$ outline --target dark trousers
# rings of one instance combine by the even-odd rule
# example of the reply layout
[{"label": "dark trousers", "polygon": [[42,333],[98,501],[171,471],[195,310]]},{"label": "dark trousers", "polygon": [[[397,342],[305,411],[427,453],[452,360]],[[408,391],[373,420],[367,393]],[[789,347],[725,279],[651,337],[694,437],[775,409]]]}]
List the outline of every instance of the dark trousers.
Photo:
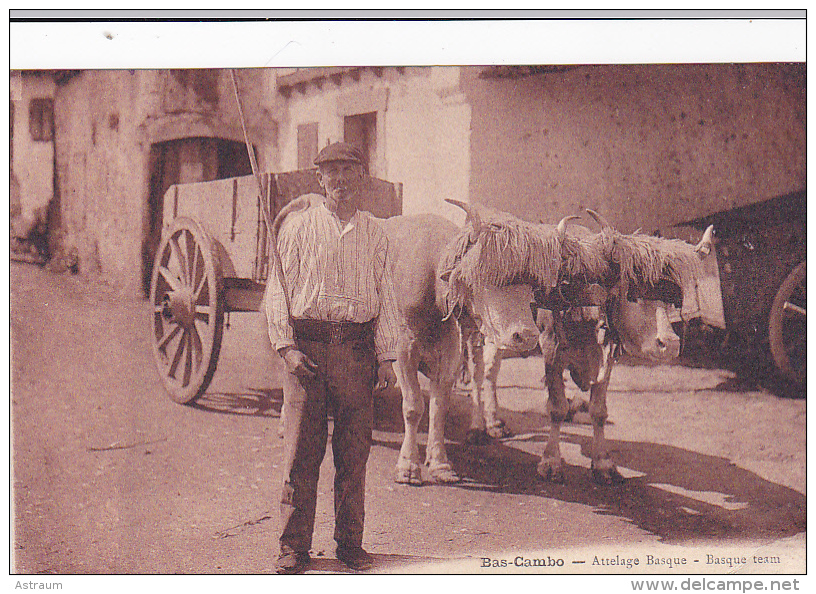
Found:
[{"label": "dark trousers", "polygon": [[373,337],[334,345],[298,339],[298,346],[318,367],[317,378],[302,378],[287,372],[284,382],[285,419],[283,485],[281,499],[281,550],[308,551],[311,547],[315,516],[319,471],[326,449],[328,433],[328,413],[333,415],[332,451],[336,473],[334,483],[335,529],[334,537],[338,544],[361,547],[364,522],[364,498],[366,465],[372,441],[373,411],[372,391],[375,381],[376,358],[374,352]]}]

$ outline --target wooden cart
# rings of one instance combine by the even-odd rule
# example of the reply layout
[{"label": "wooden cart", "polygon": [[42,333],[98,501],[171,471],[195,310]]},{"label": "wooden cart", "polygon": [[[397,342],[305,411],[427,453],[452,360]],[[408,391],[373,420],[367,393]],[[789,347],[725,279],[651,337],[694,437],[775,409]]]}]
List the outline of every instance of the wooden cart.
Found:
[{"label": "wooden cart", "polygon": [[717,212],[682,224],[701,229],[714,224],[718,240],[717,253],[722,300],[726,330],[737,336],[755,352],[768,354],[780,377],[800,387],[805,387],[807,376],[806,275],[807,229],[806,219],[807,201],[806,191],[800,191],[722,212]]},{"label": "wooden cart", "polygon": [[[162,238],[155,257],[149,294],[152,349],[159,373],[171,398],[178,403],[192,403],[205,392],[216,369],[223,334],[224,314],[228,312],[259,312],[269,270],[270,244],[258,194],[258,183],[253,175],[206,182],[175,185],[169,188],[164,199]],[[307,193],[321,193],[315,169],[285,173],[261,175],[261,182],[272,219],[290,200]],[[383,218],[402,213],[402,185],[368,177],[361,195],[361,208]]]}]

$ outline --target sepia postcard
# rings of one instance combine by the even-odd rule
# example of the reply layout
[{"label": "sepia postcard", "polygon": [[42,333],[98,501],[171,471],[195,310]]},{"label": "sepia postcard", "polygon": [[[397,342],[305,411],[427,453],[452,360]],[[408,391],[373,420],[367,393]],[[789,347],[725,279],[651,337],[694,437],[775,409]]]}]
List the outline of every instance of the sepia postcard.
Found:
[{"label": "sepia postcard", "polygon": [[[481,576],[536,576],[535,588],[598,587],[615,590],[801,590],[807,585],[806,507],[806,11],[35,11],[10,11],[10,252],[9,581],[12,590],[168,590],[184,587],[275,588],[281,542],[300,542],[295,572],[331,580],[354,574],[353,588],[407,587],[399,575],[430,581],[459,575],[475,588],[506,587]],[[352,384],[361,359],[343,346],[362,337],[371,339],[371,385],[393,360],[394,380],[352,415],[374,412],[364,480],[364,565],[337,549],[350,503],[345,473],[353,449],[335,427],[360,420],[333,406],[332,353],[343,353],[333,373]],[[316,245],[292,252],[284,215],[306,194],[335,221],[338,246],[372,221],[389,254],[360,271],[377,281],[372,311],[362,290],[322,316],[307,292],[352,291],[335,278],[343,252]],[[327,358],[315,365],[331,404],[302,412],[290,379],[298,377],[271,319],[283,304],[296,344],[319,342]],[[341,217],[325,158],[352,164],[353,219]],[[313,509],[291,503],[305,494],[288,479],[302,461],[294,446],[308,441]],[[328,424],[328,443],[296,431],[312,412]],[[303,532],[286,541],[281,526],[294,514]]]}]

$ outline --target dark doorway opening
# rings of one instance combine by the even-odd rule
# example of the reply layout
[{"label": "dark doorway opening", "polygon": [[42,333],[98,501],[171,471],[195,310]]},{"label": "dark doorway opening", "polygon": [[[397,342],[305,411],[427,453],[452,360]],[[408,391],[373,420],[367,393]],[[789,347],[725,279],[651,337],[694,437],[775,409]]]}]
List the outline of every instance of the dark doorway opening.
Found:
[{"label": "dark doorway opening", "polygon": [[142,280],[144,295],[149,294],[154,256],[161,240],[161,232],[163,223],[164,195],[173,184],[199,182],[248,175],[252,173],[249,157],[244,143],[219,138],[191,137],[156,143],[151,146],[149,158],[149,194],[148,198],[149,220],[142,251]]}]

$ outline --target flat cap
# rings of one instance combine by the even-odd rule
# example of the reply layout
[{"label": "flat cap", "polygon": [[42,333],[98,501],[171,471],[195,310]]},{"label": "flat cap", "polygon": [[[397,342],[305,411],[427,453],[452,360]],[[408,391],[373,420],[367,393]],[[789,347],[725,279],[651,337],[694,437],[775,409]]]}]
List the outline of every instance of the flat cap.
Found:
[{"label": "flat cap", "polygon": [[332,161],[349,161],[363,164],[363,159],[362,152],[358,148],[351,144],[343,142],[339,142],[328,145],[321,150],[314,161],[315,165]]}]

